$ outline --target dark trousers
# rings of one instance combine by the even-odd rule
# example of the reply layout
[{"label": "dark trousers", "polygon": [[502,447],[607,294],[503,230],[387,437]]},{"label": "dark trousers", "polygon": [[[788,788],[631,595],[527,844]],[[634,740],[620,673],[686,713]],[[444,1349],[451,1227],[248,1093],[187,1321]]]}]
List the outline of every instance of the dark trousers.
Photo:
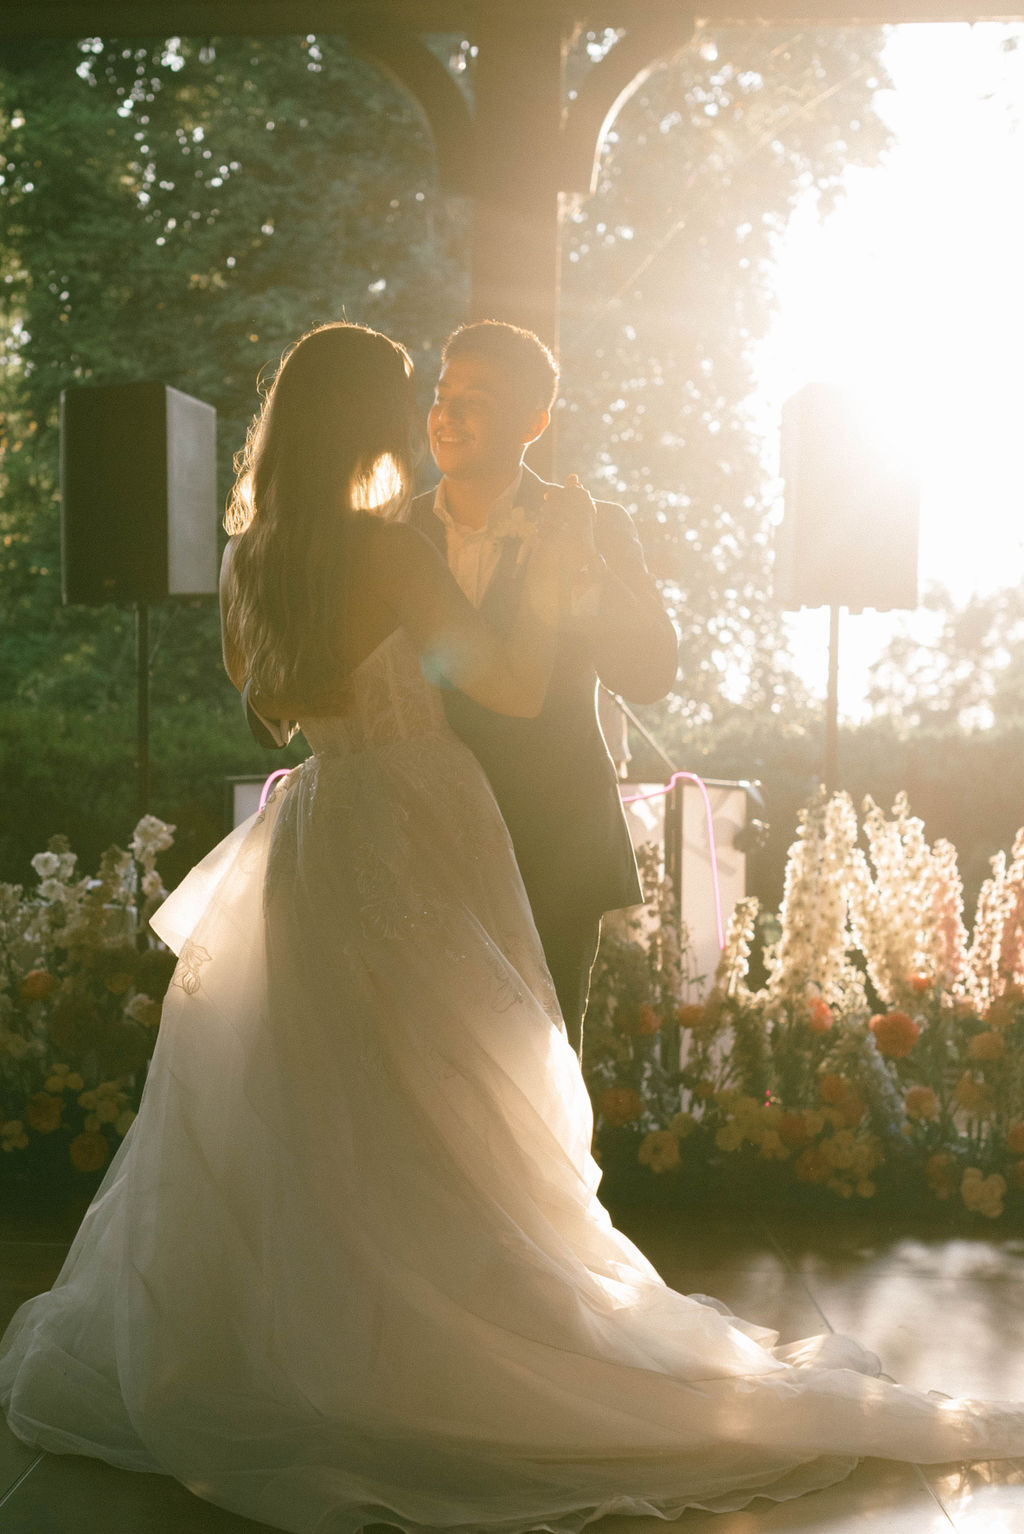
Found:
[{"label": "dark trousers", "polygon": [[582,1055],[582,1034],[591,974],[599,943],[601,919],[590,914],[581,919],[575,912],[537,918],[538,929],[570,1041],[578,1054]]}]

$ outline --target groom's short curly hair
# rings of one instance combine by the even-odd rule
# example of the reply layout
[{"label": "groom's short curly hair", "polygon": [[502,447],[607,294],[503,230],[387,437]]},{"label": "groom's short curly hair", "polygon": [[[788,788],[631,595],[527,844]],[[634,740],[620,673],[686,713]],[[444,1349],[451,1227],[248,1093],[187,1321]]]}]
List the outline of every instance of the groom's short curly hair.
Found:
[{"label": "groom's short curly hair", "polygon": [[495,320],[485,320],[461,326],[449,335],[442,348],[441,361],[442,368],[453,358],[473,355],[494,364],[518,386],[531,408],[550,410],[556,396],[559,378],[559,366],[552,352],[535,333],[508,323]]}]

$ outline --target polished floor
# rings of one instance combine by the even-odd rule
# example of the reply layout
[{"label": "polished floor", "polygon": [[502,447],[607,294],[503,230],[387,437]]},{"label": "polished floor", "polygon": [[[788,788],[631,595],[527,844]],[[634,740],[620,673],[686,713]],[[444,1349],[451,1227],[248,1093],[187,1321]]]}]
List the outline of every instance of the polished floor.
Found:
[{"label": "polished floor", "polygon": [[[831,1220],[769,1220],[731,1214],[623,1214],[618,1221],[675,1288],[716,1295],[741,1314],[777,1328],[786,1339],[831,1329],[850,1333],[880,1355],[887,1374],[920,1388],[1006,1399],[1024,1399],[1024,1236],[987,1229],[961,1236],[894,1229],[865,1211],[843,1208]],[[844,1484],[784,1505],[758,1501],[744,1511],[716,1516],[691,1512],[672,1525],[650,1519],[610,1518],[590,1527],[600,1534],[656,1534],[671,1527],[685,1534],[855,1534],[1024,1534],[1024,1462],[920,1468],[866,1460]],[[119,1472],[92,1460],[39,1454],[16,1441],[0,1423],[0,1532],[9,1534],[255,1534],[263,1527],[204,1504],[168,1478]],[[57,1212],[22,1201],[0,1213],[0,1328],[23,1300],[49,1286],[56,1274],[82,1209],[73,1205]]]}]

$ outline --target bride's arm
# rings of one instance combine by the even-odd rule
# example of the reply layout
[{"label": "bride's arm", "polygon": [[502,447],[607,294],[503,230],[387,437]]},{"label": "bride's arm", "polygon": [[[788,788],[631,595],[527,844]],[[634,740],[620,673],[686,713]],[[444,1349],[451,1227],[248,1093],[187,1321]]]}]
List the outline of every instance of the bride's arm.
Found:
[{"label": "bride's arm", "polygon": [[374,578],[382,596],[419,650],[428,675],[443,679],[495,713],[532,718],[541,712],[550,678],[558,633],[560,604],[567,582],[560,569],[560,551],[554,543],[539,543],[529,557],[516,619],[507,635],[499,636],[482,618],[462,592],[443,559],[425,536],[403,523],[380,526],[372,560]]}]

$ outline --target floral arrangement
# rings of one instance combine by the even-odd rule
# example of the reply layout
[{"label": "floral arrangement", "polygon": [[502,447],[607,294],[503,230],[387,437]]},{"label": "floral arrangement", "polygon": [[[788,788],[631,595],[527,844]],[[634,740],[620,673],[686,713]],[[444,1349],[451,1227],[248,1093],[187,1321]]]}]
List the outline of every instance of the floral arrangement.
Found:
[{"label": "floral arrangement", "polygon": [[[755,899],[740,901],[733,915],[713,985],[702,1000],[689,1000],[700,984],[689,972],[668,890],[659,885],[650,931],[612,929],[599,957],[586,1032],[586,1069],[597,1116],[596,1147],[611,1198],[750,1195],[885,1201],[903,1210],[928,1206],[994,1218],[1024,1211],[1024,830],[1018,834],[1009,858],[999,853],[980,895],[972,933],[966,931],[955,849],[941,840],[931,847],[902,795],[888,817],[869,798],[861,822],[846,794],[818,798],[803,814],[788,860],[782,907],[776,916],[761,912]],[[762,970],[755,985],[750,970],[756,953]]]},{"label": "floral arrangement", "polygon": [[60,836],[31,861],[38,883],[34,889],[0,883],[0,1174],[67,1177],[101,1172],[134,1119],[175,958],[149,935],[147,921],[166,894],[155,865],[158,854],[172,844],[174,828],[149,815],[138,821],[128,852],[112,846],[103,856],[97,876],[78,876],[76,856]]}]

